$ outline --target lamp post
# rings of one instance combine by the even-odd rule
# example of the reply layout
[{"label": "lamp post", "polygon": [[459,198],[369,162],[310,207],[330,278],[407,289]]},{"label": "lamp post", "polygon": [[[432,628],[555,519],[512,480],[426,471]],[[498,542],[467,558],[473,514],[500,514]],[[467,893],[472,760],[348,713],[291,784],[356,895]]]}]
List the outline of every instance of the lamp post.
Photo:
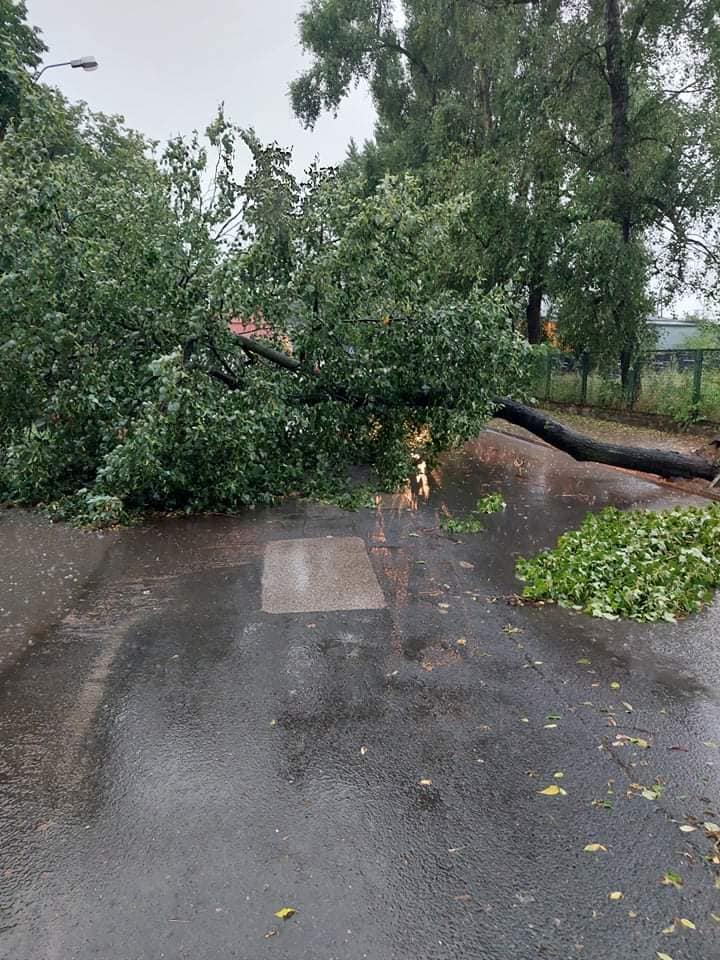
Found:
[{"label": "lamp post", "polygon": [[77,59],[63,62],[46,65],[36,73],[33,79],[36,83],[45,71],[53,68],[60,67],[69,66],[74,69],[80,68],[86,71],[92,71],[97,69],[98,65],[97,59],[93,56],[84,56]]}]

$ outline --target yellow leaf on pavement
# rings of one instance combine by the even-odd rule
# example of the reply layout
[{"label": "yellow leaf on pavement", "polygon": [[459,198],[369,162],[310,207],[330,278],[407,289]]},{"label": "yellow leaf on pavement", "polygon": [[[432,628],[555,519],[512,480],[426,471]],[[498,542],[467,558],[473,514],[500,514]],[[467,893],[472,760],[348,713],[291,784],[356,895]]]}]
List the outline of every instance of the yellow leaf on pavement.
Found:
[{"label": "yellow leaf on pavement", "polygon": [[608,896],[611,901],[619,901],[623,899],[624,895],[621,891],[612,891]]},{"label": "yellow leaf on pavement", "polygon": [[679,923],[684,927],[688,929],[695,930],[697,926],[693,922],[688,919],[684,918],[680,918]]},{"label": "yellow leaf on pavement", "polygon": [[597,843],[589,843],[584,848],[584,852],[601,852],[599,851],[607,852],[607,848],[603,844]]},{"label": "yellow leaf on pavement", "polygon": [[568,794],[563,788],[556,784],[552,784],[547,787],[539,792],[539,794],[547,796],[564,796]]},{"label": "yellow leaf on pavement", "polygon": [[282,920],[286,920],[291,918],[297,912],[295,908],[289,907],[283,907],[274,913],[275,916]]}]

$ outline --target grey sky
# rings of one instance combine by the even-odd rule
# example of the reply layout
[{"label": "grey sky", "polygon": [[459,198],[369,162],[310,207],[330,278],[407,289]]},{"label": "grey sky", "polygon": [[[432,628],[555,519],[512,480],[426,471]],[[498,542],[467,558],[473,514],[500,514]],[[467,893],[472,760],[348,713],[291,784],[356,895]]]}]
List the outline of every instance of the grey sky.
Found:
[{"label": "grey sky", "polygon": [[48,71],[42,80],[57,86],[72,100],[84,99],[94,110],[125,115],[128,124],[157,139],[204,128],[221,100],[225,102],[227,117],[244,126],[254,126],[262,140],[277,140],[282,146],[293,146],[296,165],[304,169],[317,153],[325,165],[341,161],[351,135],[360,143],[372,133],[374,110],[365,90],[357,90],[342,106],[338,117],[323,116],[314,132],[304,131],[292,114],[287,94],[288,84],[304,67],[296,22],[305,0],[142,0],[27,0],[29,21],[42,29],[49,52],[45,62],[61,61],[93,53],[101,64],[95,73],[67,69]]}]

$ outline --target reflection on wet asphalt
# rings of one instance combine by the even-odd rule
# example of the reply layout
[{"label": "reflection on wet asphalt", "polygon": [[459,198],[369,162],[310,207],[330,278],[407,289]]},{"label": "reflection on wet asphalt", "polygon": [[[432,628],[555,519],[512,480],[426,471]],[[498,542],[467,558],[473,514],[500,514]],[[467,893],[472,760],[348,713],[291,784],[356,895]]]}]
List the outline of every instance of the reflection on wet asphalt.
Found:
[{"label": "reflection on wet asphalt", "polygon": [[[2,643],[18,645],[0,686],[0,816],[2,824],[0,956],[15,960],[257,960],[398,960],[582,958],[706,960],[720,956],[720,899],[713,845],[701,823],[720,821],[720,635],[718,607],[676,626],[607,623],[557,609],[513,606],[504,599],[520,588],[513,576],[515,557],[549,545],[589,509],[667,505],[681,499],[644,479],[592,465],[579,465],[543,448],[489,431],[401,496],[383,498],[376,510],[347,513],[325,506],[295,502],[238,517],[170,520],[103,536],[47,528],[22,513],[0,517],[0,583],[13,586]],[[360,536],[385,597],[385,608],[278,614],[262,612],[263,557],[267,542]],[[484,533],[449,539],[437,526],[440,511],[463,512],[479,495],[498,490],[509,507],[488,519]],[[668,870],[682,876],[682,888],[660,882]],[[663,933],[680,916],[696,927]],[[273,916],[284,905],[298,910],[287,922]],[[566,795],[539,793],[555,783]],[[594,842],[608,850],[584,852]]]}]

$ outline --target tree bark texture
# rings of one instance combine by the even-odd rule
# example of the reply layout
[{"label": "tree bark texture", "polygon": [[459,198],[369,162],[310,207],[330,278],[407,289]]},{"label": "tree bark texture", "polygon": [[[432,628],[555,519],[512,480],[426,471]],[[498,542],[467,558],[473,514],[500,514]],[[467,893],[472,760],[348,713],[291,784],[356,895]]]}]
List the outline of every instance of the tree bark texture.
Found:
[{"label": "tree bark texture", "polygon": [[502,398],[495,416],[525,429],[579,461],[589,461],[658,475],[667,478],[703,479],[712,481],[720,471],[720,465],[699,457],[652,448],[639,448],[597,441],[566,427],[542,412],[510,399]]}]

